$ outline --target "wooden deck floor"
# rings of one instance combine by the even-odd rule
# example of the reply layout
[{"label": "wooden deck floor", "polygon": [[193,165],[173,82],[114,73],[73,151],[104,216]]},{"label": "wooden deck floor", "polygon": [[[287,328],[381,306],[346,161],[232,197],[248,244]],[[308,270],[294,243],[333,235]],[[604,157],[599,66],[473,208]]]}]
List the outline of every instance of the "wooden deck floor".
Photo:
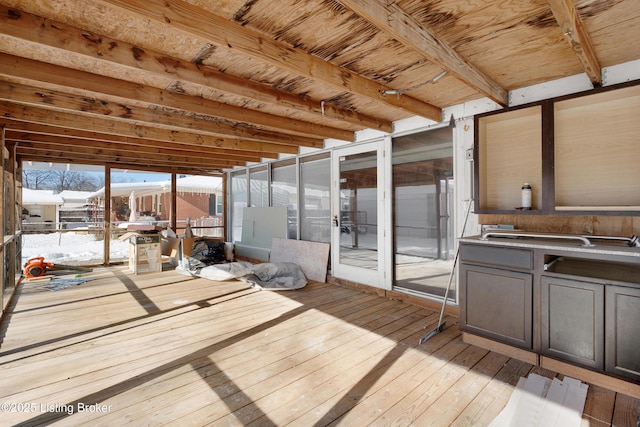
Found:
[{"label": "wooden deck floor", "polygon": [[[519,377],[535,372],[551,377],[553,373],[461,342],[456,318],[447,318],[447,328],[420,346],[417,340],[436,325],[439,312],[323,283],[314,283],[299,291],[256,291],[239,281],[217,282],[187,277],[171,272],[135,276],[122,268],[110,268],[83,275],[93,280],[79,286],[54,292],[42,288],[42,284],[28,283],[22,286],[2,329],[0,352],[1,425],[91,425],[95,426],[148,425],[362,426],[371,425],[459,426],[486,425],[504,408]],[[640,401],[591,385],[583,419],[583,426],[636,426]]]}]

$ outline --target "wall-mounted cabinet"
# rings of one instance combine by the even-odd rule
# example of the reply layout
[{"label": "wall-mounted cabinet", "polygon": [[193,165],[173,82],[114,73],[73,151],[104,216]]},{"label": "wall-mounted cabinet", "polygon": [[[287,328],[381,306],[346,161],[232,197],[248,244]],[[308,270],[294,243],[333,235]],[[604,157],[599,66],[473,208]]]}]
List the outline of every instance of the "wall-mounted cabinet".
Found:
[{"label": "wall-mounted cabinet", "polygon": [[[480,143],[475,151],[478,155],[478,167],[482,172],[476,181],[480,192],[479,197],[480,209],[504,211],[514,210],[521,205],[521,187],[523,183],[530,183],[533,188],[539,190],[542,185],[542,107],[538,105],[480,118],[477,126]],[[542,195],[540,191],[534,191],[532,197],[532,205],[534,209],[541,207]]]},{"label": "wall-mounted cabinet", "polygon": [[[637,163],[640,158],[640,121],[636,118],[640,107],[640,84],[636,82],[549,100],[526,106],[476,116],[474,162],[476,213],[575,214],[599,214],[640,215],[640,168]],[[533,210],[519,211],[521,186],[525,181],[533,185]]]},{"label": "wall-mounted cabinet", "polygon": [[640,109],[640,85],[554,102],[554,148],[555,204],[557,210],[612,210],[623,211],[640,210],[640,168],[637,163],[640,158],[640,121],[637,116]]}]

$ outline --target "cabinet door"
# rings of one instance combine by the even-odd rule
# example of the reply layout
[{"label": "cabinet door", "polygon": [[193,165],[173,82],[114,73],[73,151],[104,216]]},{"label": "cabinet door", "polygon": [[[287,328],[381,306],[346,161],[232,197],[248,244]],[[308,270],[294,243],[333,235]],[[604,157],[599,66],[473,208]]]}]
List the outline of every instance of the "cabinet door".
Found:
[{"label": "cabinet door", "polygon": [[547,276],[541,276],[541,329],[542,354],[565,360],[588,367],[602,370],[604,366],[604,285],[570,279]]},{"label": "cabinet door", "polygon": [[605,363],[607,371],[639,381],[640,377],[640,289],[636,288],[617,286],[607,286],[606,295],[606,336]]},{"label": "cabinet door", "polygon": [[513,345],[528,349],[532,349],[532,274],[517,272],[501,269],[484,267],[462,263],[460,267],[460,311],[461,329],[473,333]]}]

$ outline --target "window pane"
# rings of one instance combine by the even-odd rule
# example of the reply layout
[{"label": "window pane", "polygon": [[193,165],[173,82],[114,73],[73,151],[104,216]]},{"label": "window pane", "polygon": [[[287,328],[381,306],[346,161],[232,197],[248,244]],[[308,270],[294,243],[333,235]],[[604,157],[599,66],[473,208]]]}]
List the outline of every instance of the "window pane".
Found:
[{"label": "window pane", "polygon": [[225,215],[224,208],[224,188],[222,196],[216,197],[216,201],[215,214],[224,216]]},{"label": "window pane", "polygon": [[295,159],[272,163],[272,185],[271,183],[272,194],[271,198],[272,202],[272,206],[287,206],[288,226],[288,239],[297,239],[297,214],[298,196],[296,186],[296,166]]},{"label": "window pane", "polygon": [[239,242],[241,241],[242,231],[243,211],[246,206],[247,208],[247,174],[245,170],[234,172],[231,176],[231,193],[230,197],[231,217],[231,240]]},{"label": "window pane", "polygon": [[305,157],[300,159],[300,188],[302,204],[300,207],[301,229],[301,239],[304,240],[322,242],[330,242],[331,236],[330,201],[330,173],[331,165],[329,152],[318,155]]},{"label": "window pane", "polygon": [[268,200],[269,195],[268,182],[268,174],[267,165],[250,169],[250,173],[249,177],[250,181],[250,203],[251,207],[269,207]]}]

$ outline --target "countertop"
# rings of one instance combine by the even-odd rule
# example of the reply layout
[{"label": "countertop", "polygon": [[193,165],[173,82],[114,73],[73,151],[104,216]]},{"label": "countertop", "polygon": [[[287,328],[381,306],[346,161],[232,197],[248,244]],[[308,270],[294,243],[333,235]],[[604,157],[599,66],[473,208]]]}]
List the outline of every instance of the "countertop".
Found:
[{"label": "countertop", "polygon": [[[640,247],[629,247],[626,242],[620,241],[591,240],[593,247],[585,247],[580,240],[554,239],[550,238],[534,237],[537,233],[529,233],[528,237],[489,237],[485,240],[482,240],[480,235],[459,238],[459,242],[470,243],[483,245],[537,249],[550,250],[559,251],[557,250],[603,255],[623,256],[633,257],[633,262],[640,262]],[[572,236],[570,235],[561,235],[564,236]]]}]

